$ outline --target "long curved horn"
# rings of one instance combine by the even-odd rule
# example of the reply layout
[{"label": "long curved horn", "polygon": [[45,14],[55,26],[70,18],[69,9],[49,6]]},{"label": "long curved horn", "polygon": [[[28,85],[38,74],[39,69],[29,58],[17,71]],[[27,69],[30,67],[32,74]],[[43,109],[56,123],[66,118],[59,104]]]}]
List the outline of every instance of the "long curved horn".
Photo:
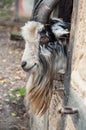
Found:
[{"label": "long curved horn", "polygon": [[[57,5],[59,1],[60,0],[40,0],[35,4],[37,5],[34,5],[33,15],[33,19],[40,22],[44,24],[48,23],[49,18],[51,13],[53,10],[56,4]],[[36,1],[37,1],[38,0],[36,0]]]}]

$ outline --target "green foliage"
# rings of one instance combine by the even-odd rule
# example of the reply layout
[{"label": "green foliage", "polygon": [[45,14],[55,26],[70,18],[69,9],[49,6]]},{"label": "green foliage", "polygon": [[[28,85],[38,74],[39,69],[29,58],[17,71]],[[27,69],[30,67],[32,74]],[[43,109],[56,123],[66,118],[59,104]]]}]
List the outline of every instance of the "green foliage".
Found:
[{"label": "green foliage", "polygon": [[25,95],[26,91],[25,88],[21,88],[19,91],[20,95]]},{"label": "green foliage", "polygon": [[14,100],[18,100],[23,96],[24,96],[26,92],[25,88],[17,88],[12,90],[11,90],[8,95],[10,100],[13,101]]}]

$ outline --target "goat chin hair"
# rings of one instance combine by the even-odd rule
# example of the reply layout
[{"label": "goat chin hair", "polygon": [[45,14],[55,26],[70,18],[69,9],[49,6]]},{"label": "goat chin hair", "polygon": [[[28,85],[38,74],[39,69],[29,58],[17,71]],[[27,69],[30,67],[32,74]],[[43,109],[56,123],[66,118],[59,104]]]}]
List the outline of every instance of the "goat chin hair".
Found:
[{"label": "goat chin hair", "polygon": [[53,67],[54,67],[53,64],[53,59],[49,57],[46,59],[47,58],[42,55],[40,55],[40,59],[39,66],[36,70],[36,72],[32,73],[29,78],[27,85],[26,96],[26,107],[28,107],[29,106],[28,101],[28,99],[31,106],[31,109],[33,109],[34,114],[39,114],[41,116],[46,112],[50,104],[51,99],[52,95],[53,81],[54,76]]},{"label": "goat chin hair", "polygon": [[[49,107],[52,96],[53,90],[53,80],[57,70],[59,68],[58,66],[58,54],[59,56],[60,64],[59,66],[61,66],[65,64],[66,64],[67,60],[68,59],[63,57],[66,57],[64,46],[66,46],[66,44],[62,38],[62,42],[61,39],[59,41],[59,37],[65,34],[65,35],[69,33],[69,25],[68,25],[62,21],[58,19],[52,19],[51,21],[50,19],[51,34],[53,34],[55,38],[55,43],[53,40],[53,45],[45,45],[48,47],[43,47],[42,45],[40,50],[39,48],[39,63],[34,71],[31,72],[29,76],[28,82],[26,86],[26,99],[25,97],[26,103],[26,107],[28,111],[30,105],[31,107],[31,108],[35,114],[39,114],[42,115],[46,112]],[[51,38],[52,40],[52,35]],[[63,50],[60,49],[62,49],[63,47]],[[48,56],[47,54],[48,52]],[[67,59],[65,60],[63,59]],[[64,68],[66,68],[65,66]],[[48,33],[48,30],[47,31]],[[62,60],[64,61],[61,61]]]}]

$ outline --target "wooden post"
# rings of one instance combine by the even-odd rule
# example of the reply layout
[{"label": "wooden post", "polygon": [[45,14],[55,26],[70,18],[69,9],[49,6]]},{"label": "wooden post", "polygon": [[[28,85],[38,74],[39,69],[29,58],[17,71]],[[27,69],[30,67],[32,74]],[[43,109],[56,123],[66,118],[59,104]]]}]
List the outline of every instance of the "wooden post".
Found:
[{"label": "wooden post", "polygon": [[60,130],[86,130],[86,66],[85,68],[86,64],[86,1],[84,0],[74,0],[73,10],[72,21],[71,33],[70,42],[70,49],[72,53],[72,61],[71,78],[70,91],[68,104],[67,105],[73,108],[77,108],[78,109],[78,113],[76,114],[66,116],[66,119],[64,127]]}]

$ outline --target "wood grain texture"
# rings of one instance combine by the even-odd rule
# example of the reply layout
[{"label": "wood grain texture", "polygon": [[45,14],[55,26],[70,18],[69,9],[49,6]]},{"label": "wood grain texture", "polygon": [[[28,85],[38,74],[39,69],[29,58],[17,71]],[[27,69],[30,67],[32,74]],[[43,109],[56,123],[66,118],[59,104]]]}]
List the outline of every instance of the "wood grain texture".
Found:
[{"label": "wood grain texture", "polygon": [[[72,57],[72,64],[71,77],[70,92],[68,104],[70,106],[73,108],[77,108],[79,113],[68,117],[67,115],[66,119],[67,117],[67,122],[65,123],[65,127],[62,129],[69,130],[69,125],[72,129],[73,130],[86,130],[86,98],[86,71],[85,67],[86,63],[86,31],[86,1],[84,0],[78,0],[80,1],[74,0],[74,7],[72,19],[71,35],[70,40],[70,52],[72,47],[72,52],[73,56]],[[69,122],[68,119],[68,118],[70,118]]]}]

